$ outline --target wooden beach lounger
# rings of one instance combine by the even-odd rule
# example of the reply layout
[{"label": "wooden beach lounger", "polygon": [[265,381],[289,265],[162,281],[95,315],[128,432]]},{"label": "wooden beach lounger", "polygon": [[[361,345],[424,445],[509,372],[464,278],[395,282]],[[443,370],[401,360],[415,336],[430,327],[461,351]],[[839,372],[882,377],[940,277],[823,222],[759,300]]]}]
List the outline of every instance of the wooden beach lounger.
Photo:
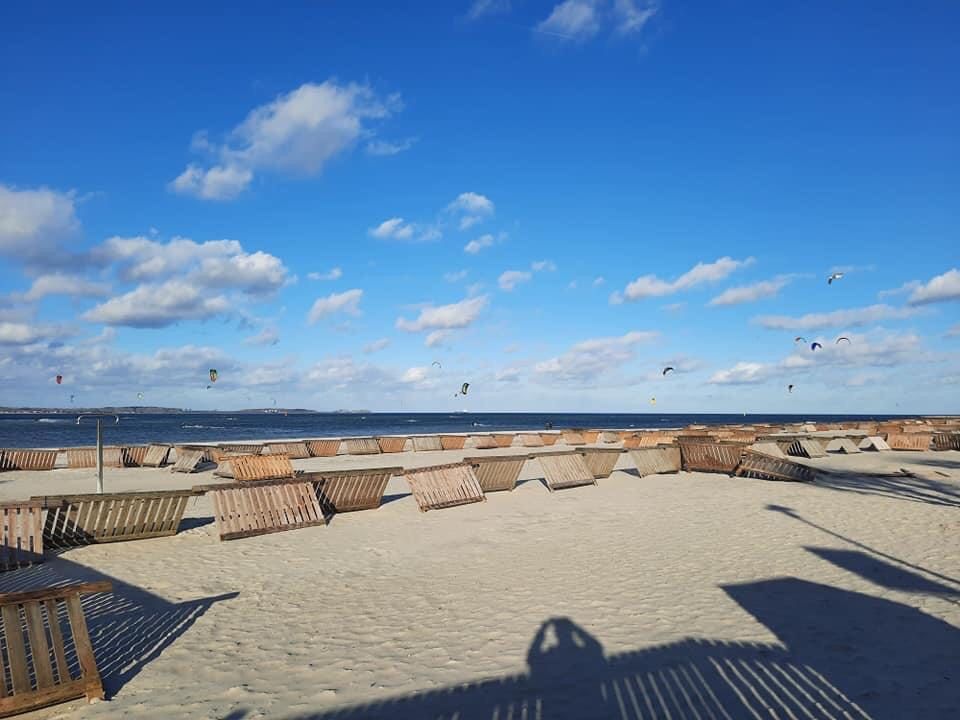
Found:
[{"label": "wooden beach lounger", "polygon": [[0,673],[0,718],[84,697],[89,701],[105,697],[80,598],[82,594],[109,592],[113,586],[107,580],[0,595],[0,616],[2,620],[2,642],[6,652],[4,673]]},{"label": "wooden beach lounger", "polygon": [[404,472],[402,467],[387,467],[355,470],[330,471],[305,473],[297,478],[310,482],[314,489],[323,513],[329,515],[336,513],[376,509],[380,507],[390,477]]},{"label": "wooden beach lounger", "polygon": [[681,470],[681,452],[679,447],[655,447],[651,448],[642,448],[628,451],[634,463],[640,476],[645,477],[650,475],[676,473]]},{"label": "wooden beach lounger", "polygon": [[308,527],[325,525],[327,521],[321,509],[312,483],[298,479],[262,481],[224,485],[197,486],[193,489],[206,491],[212,502],[220,540],[224,541]]},{"label": "wooden beach lounger", "polygon": [[[97,452],[96,448],[73,448],[66,450],[68,467],[72,469],[81,468],[96,468]],[[117,447],[103,447],[103,467],[119,468],[124,467],[123,453],[121,448]]]},{"label": "wooden beach lounger", "polygon": [[612,472],[623,450],[612,448],[596,448],[583,447],[575,449],[583,455],[586,465],[595,479],[608,478]]},{"label": "wooden beach lounger", "polygon": [[681,453],[682,469],[686,471],[733,474],[740,461],[741,454],[747,445],[740,443],[721,441],[689,441],[681,438],[679,442]]},{"label": "wooden beach lounger", "polygon": [[793,441],[789,446],[786,452],[788,455],[809,458],[816,458],[827,457],[822,446],[819,441],[811,439],[799,439]]},{"label": "wooden beach lounger", "polygon": [[157,468],[161,467],[167,463],[168,456],[171,449],[169,445],[151,444],[148,448],[141,465],[144,467],[152,467]]},{"label": "wooden beach lounger", "polygon": [[63,548],[91,544],[135,540],[176,535],[188,500],[197,494],[191,490],[164,491],[46,496],[33,497],[32,501],[40,503],[47,512],[43,530],[43,538],[48,547]]},{"label": "wooden beach lounger", "polygon": [[0,520],[2,524],[2,543],[0,543],[0,571],[12,570],[43,561],[43,535],[42,504],[35,500],[0,503]]},{"label": "wooden beach lounger", "polygon": [[526,455],[500,455],[496,456],[465,457],[463,462],[471,465],[483,492],[512,491],[515,487],[523,466],[528,459]]},{"label": "wooden beach lounger", "polygon": [[816,470],[812,468],[785,458],[777,458],[747,449],[744,451],[742,459],[735,472],[737,476],[767,480],[812,482],[816,477]]},{"label": "wooden beach lounger", "polygon": [[581,453],[577,452],[553,452],[533,455],[529,458],[538,460],[544,473],[544,479],[550,491],[588,485],[597,485],[596,478],[587,466]]},{"label": "wooden beach lounger", "polygon": [[828,442],[825,449],[827,453],[856,454],[861,452],[858,446],[848,438],[834,438]]},{"label": "wooden beach lounger", "polygon": [[59,451],[53,450],[7,449],[0,451],[0,471],[7,470],[20,470],[41,471],[54,469]]},{"label": "wooden beach lounger", "polygon": [[485,501],[485,496],[471,465],[464,463],[457,463],[405,470],[404,476],[421,511],[425,512],[432,509],[440,509],[478,502]]}]

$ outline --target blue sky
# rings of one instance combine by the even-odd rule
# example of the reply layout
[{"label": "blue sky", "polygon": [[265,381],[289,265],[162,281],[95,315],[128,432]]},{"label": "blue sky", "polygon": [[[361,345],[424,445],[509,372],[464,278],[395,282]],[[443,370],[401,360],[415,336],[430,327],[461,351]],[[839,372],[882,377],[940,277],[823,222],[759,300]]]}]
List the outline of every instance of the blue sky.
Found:
[{"label": "blue sky", "polygon": [[[960,165],[959,8],[952,4],[740,3],[735,6],[667,0],[466,0],[412,6],[331,1],[207,6],[172,2],[151,13],[125,3],[4,5],[0,15],[0,284],[0,405],[144,404],[223,409],[276,404],[321,409],[648,411],[679,412],[957,412],[960,395]],[[208,368],[221,371],[215,387],[206,390]],[[453,398],[463,381],[472,382],[469,397]]]}]

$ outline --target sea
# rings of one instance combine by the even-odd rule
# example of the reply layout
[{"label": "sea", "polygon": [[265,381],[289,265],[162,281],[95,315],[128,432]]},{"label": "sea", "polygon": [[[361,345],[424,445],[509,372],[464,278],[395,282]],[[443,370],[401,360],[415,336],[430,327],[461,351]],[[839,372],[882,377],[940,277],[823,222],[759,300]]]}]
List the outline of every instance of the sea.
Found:
[{"label": "sea", "polygon": [[[889,419],[902,416],[745,414],[674,414],[652,413],[627,414],[541,413],[257,413],[250,414],[207,413],[129,413],[103,418],[104,443],[108,445],[142,444],[151,442],[184,443],[354,436],[484,432],[582,428],[630,429],[680,427],[693,424],[829,422]],[[0,448],[62,448],[96,444],[93,418],[85,418],[78,424],[76,415],[52,412],[48,414],[0,414]]]}]

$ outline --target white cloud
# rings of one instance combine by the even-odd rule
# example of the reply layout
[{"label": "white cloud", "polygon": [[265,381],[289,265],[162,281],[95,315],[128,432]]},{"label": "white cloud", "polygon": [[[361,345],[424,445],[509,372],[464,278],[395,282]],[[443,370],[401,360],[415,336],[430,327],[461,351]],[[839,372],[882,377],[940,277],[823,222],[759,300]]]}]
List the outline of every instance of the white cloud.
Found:
[{"label": "white cloud", "polygon": [[321,84],[307,83],[251,111],[244,121],[234,128],[222,144],[211,143],[202,135],[194,144],[195,148],[212,154],[212,163],[207,167],[192,162],[169,186],[172,191],[205,199],[226,200],[234,198],[250,185],[255,174],[266,170],[295,175],[317,175],[332,157],[349,149],[358,139],[371,132],[368,122],[387,117],[401,106],[398,97],[379,98],[369,86],[356,84],[339,85],[332,79]]},{"label": "white cloud", "polygon": [[63,193],[44,188],[19,190],[12,187],[0,184],[0,254],[23,259],[38,259],[58,247],[79,229],[80,224],[75,214],[75,199],[73,193]]},{"label": "white cloud", "polygon": [[359,303],[363,295],[363,289],[353,289],[340,293],[335,293],[323,298],[317,298],[308,314],[308,321],[311,325],[316,323],[322,318],[328,315],[341,312],[351,315],[360,315]]},{"label": "white cloud", "polygon": [[768,329],[791,330],[813,330],[832,327],[855,327],[890,319],[900,319],[910,317],[917,314],[917,310],[910,308],[895,308],[888,305],[879,304],[862,308],[838,310],[825,313],[811,313],[799,317],[781,316],[759,316],[753,321]]},{"label": "white cloud", "polygon": [[536,364],[533,369],[538,376],[546,377],[553,381],[567,382],[576,384],[591,383],[598,377],[614,370],[635,358],[634,348],[639,344],[650,342],[658,336],[657,332],[643,331],[633,331],[621,336],[589,339],[576,344],[564,354]]},{"label": "white cloud", "polygon": [[464,248],[464,251],[470,254],[478,254],[483,249],[492,246],[495,242],[494,236],[490,234],[485,234],[467,243]]},{"label": "white cloud", "polygon": [[440,306],[428,306],[422,309],[416,320],[411,321],[401,317],[396,320],[396,327],[407,332],[418,332],[426,330],[444,330],[464,328],[473,323],[488,303],[488,297],[484,295],[463,300],[457,303]]},{"label": "white cloud", "polygon": [[722,257],[711,263],[701,262],[672,281],[665,281],[654,275],[641,276],[627,285],[623,292],[611,294],[610,303],[619,304],[624,301],[635,301],[651,297],[665,296],[701,285],[716,282],[724,279],[738,269],[752,263],[754,259],[737,260],[727,257]]},{"label": "white cloud", "polygon": [[751,362],[738,362],[732,368],[714,373],[707,381],[711,384],[724,384],[733,385],[762,383],[771,377],[774,371],[773,367],[767,364]]},{"label": "white cloud", "polygon": [[605,278],[602,276],[597,276],[592,282],[593,287],[598,287],[602,286],[605,282]]},{"label": "white cloud", "polygon": [[258,346],[271,346],[276,345],[279,341],[279,332],[275,327],[269,326],[264,328],[258,333],[252,336],[247,337],[243,341],[245,345]]},{"label": "white cloud", "polygon": [[453,330],[435,330],[428,334],[425,340],[425,345],[428,347],[437,347],[442,345],[452,334]]},{"label": "white cloud", "polygon": [[539,32],[569,40],[582,41],[592,37],[600,30],[600,20],[596,0],[565,0],[553,8],[549,16],[538,24],[535,29]]},{"label": "white cloud", "polygon": [[125,294],[111,299],[86,312],[83,316],[87,321],[109,325],[143,328],[154,328],[165,327],[182,320],[209,318],[231,310],[231,303],[224,296],[206,297],[194,286],[181,280],[170,280],[160,284],[144,284]]},{"label": "white cloud", "polygon": [[387,338],[381,338],[363,346],[362,350],[366,354],[370,354],[378,352],[386,348],[390,344],[390,340]]},{"label": "white cloud", "polygon": [[466,16],[471,20],[475,20],[484,16],[507,12],[511,9],[511,0],[474,0]]},{"label": "white cloud", "polygon": [[789,284],[791,277],[781,276],[768,280],[759,282],[749,285],[730,288],[710,300],[709,305],[713,306],[734,305],[754,302],[764,298],[775,297],[782,288]]},{"label": "white cloud", "polygon": [[917,305],[940,302],[960,300],[960,270],[955,268],[933,278],[928,282],[915,288],[908,299],[908,304]]},{"label": "white cloud", "polygon": [[325,273],[315,272],[311,272],[306,275],[309,280],[317,281],[336,280],[342,277],[343,273],[342,269],[339,267],[335,267]]},{"label": "white cloud", "polygon": [[40,342],[46,342],[63,338],[71,334],[67,329],[58,326],[33,323],[5,322],[0,322],[0,345],[27,345]]},{"label": "white cloud", "polygon": [[410,149],[418,140],[414,136],[397,141],[388,141],[379,139],[368,142],[365,148],[367,154],[375,156],[390,156],[395,155]]},{"label": "white cloud", "polygon": [[553,261],[549,260],[543,260],[539,261],[532,262],[531,269],[535,272],[540,272],[544,271],[551,272],[556,271],[557,267]]},{"label": "white cloud", "polygon": [[58,273],[38,276],[34,281],[29,290],[22,295],[22,299],[29,302],[37,301],[46,297],[56,295],[63,295],[73,297],[103,297],[109,294],[110,290],[109,284],[92,282],[79,277]]},{"label": "white cloud", "polygon": [[445,273],[443,277],[446,282],[453,283],[458,282],[463,279],[467,276],[468,272],[467,270],[460,270],[458,271]]},{"label": "white cloud", "polygon": [[527,271],[508,270],[502,273],[498,279],[498,284],[501,289],[505,291],[512,291],[518,284],[529,281],[532,277],[532,273]]}]

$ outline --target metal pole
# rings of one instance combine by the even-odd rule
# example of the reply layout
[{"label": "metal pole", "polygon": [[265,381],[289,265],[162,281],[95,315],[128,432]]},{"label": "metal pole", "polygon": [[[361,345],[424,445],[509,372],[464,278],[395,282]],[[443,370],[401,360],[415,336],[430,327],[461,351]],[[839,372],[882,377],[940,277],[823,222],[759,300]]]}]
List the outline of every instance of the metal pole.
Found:
[{"label": "metal pole", "polygon": [[97,460],[97,488],[96,492],[99,494],[103,494],[103,451],[102,428],[102,420],[98,416],[96,423]]}]

